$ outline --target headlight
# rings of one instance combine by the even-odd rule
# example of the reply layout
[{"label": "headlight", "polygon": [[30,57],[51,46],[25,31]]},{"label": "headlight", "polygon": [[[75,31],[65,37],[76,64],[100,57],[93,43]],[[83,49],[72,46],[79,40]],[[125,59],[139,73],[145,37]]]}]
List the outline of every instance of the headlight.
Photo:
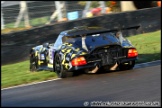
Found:
[{"label": "headlight", "polygon": [[40,60],[45,60],[45,55],[44,54],[40,54]]}]

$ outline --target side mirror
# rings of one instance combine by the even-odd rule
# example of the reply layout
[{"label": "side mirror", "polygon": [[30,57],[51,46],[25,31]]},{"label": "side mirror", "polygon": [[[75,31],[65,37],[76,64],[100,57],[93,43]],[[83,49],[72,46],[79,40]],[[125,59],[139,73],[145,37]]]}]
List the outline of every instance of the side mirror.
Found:
[{"label": "side mirror", "polygon": [[115,35],[118,39],[121,35],[122,37],[122,32],[121,31],[118,31],[118,33],[117,31]]},{"label": "side mirror", "polygon": [[49,48],[49,43],[45,43],[44,42],[43,47]]}]

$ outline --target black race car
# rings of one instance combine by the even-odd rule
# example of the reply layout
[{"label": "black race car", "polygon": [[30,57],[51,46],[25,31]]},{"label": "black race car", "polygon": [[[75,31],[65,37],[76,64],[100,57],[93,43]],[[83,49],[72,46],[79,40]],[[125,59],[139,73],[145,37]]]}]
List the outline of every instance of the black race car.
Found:
[{"label": "black race car", "polygon": [[[117,29],[111,30],[105,28],[99,27],[93,27],[82,26],[78,27],[74,27],[73,29],[61,32],[55,42],[51,44],[47,43],[34,47],[30,50],[30,71],[35,71],[47,69],[51,69],[53,71],[57,73],[58,77],[59,77],[63,78],[73,76],[74,72],[78,70],[81,70],[87,73],[95,73],[101,68],[107,70],[115,70],[117,69],[122,70],[126,70],[131,69],[133,68],[138,57],[138,53],[136,49],[131,43],[131,42],[122,36],[122,32]],[[136,27],[123,28],[119,30],[137,28],[140,26],[134,26]]]}]

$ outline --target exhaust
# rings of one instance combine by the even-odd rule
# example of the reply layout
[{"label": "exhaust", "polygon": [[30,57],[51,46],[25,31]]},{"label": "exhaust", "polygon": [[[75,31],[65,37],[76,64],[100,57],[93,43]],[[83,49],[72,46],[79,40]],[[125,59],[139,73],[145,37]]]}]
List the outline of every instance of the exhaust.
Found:
[{"label": "exhaust", "polygon": [[114,66],[113,64],[113,66],[109,69],[112,70],[116,70],[118,66],[117,61]]},{"label": "exhaust", "polygon": [[86,73],[97,73],[97,72],[100,67],[101,66],[97,63],[96,63],[94,68],[88,69],[85,70]]}]

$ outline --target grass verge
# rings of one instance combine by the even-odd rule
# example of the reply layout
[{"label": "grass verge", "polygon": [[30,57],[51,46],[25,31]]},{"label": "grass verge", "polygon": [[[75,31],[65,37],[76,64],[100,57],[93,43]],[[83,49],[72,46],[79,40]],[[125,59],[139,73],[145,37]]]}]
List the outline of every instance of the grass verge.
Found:
[{"label": "grass verge", "polygon": [[15,32],[18,31],[31,29],[31,27],[37,27],[43,25],[44,25],[48,22],[49,18],[49,16],[45,16],[45,17],[36,18],[29,20],[30,24],[30,27],[25,27],[24,22],[25,21],[21,21],[19,25],[19,27],[15,28],[14,27],[15,23],[9,23],[5,25],[5,29],[1,30],[1,32],[2,34],[11,32]]},{"label": "grass verge", "polygon": [[29,62],[28,60],[26,61],[14,64],[6,65],[1,67],[2,71],[1,69],[1,86],[2,88],[7,87],[14,86],[26,83],[36,82],[52,79],[57,78],[56,74],[53,72],[48,71],[32,72],[29,71]]},{"label": "grass verge", "polygon": [[147,33],[143,34],[139,34],[139,35],[128,37],[127,40],[128,38],[131,42],[136,48],[139,54],[138,57],[138,61],[137,59],[136,63],[141,63],[153,61],[161,59],[161,31],[157,31],[155,32]]},{"label": "grass verge", "polygon": [[[3,88],[18,85],[26,83],[37,82],[46,80],[51,79],[57,78],[56,73],[48,71],[32,72],[29,71],[29,60],[26,61],[14,64],[7,65],[1,66],[1,87]],[[157,31],[155,32],[149,33],[137,35],[136,36],[132,36],[128,37],[128,38],[137,49],[139,54],[139,59],[137,60],[137,64],[138,63],[148,62],[161,59],[161,31]]]}]

